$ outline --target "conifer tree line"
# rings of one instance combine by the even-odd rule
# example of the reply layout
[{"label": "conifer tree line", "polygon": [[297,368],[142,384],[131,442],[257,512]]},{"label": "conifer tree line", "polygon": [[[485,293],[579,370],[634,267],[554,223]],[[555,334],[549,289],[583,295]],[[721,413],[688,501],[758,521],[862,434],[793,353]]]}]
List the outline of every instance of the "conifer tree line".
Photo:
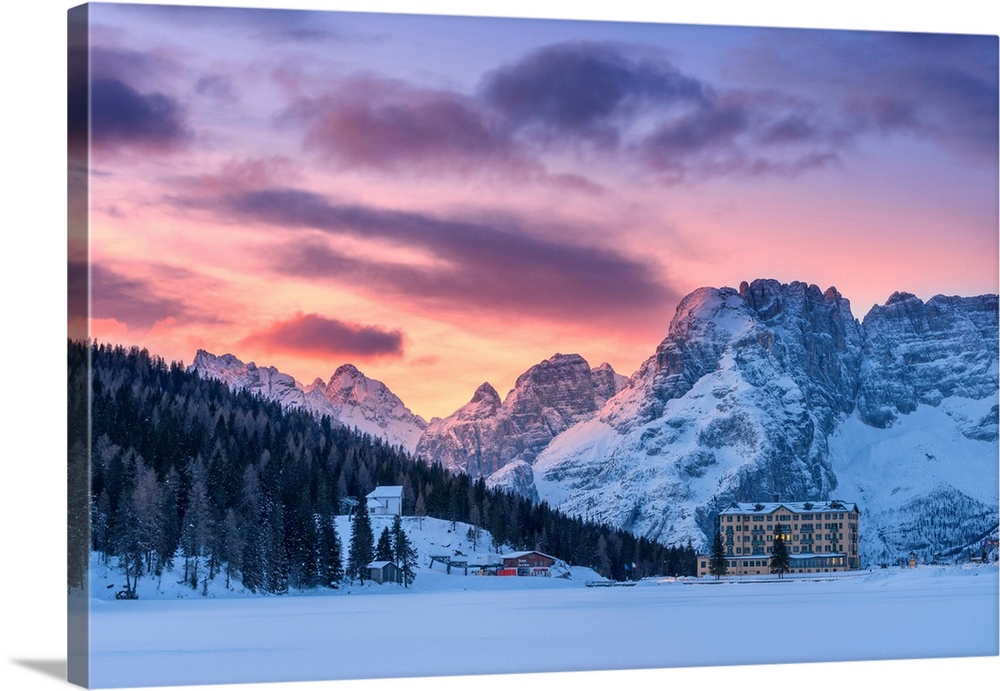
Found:
[{"label": "conifer tree line", "polygon": [[[177,566],[191,588],[204,590],[209,580],[223,578],[227,585],[237,581],[252,592],[284,594],[289,588],[331,587],[347,578],[363,578],[362,566],[375,559],[375,536],[366,537],[370,552],[348,550],[349,563],[343,563],[344,541],[356,538],[336,534],[333,517],[344,512],[342,499],[362,500],[377,485],[402,485],[404,514],[468,523],[493,535],[489,548],[537,549],[572,564],[588,566],[616,581],[648,575],[694,575],[695,555],[691,544],[671,547],[561,513],[508,492],[488,489],[483,480],[447,471],[431,459],[413,458],[401,448],[302,411],[283,410],[279,404],[186,371],[181,363],[168,363],[143,349],[69,341],[69,422],[71,433],[70,493],[80,486],[81,440],[90,437],[90,534],[76,535],[70,515],[70,585],[75,571],[86,567],[86,556],[73,551],[80,539],[102,558],[116,557],[130,589],[140,577]],[[413,547],[390,532],[389,543],[394,557]],[[416,560],[413,554],[408,565],[410,584]],[[90,430],[81,430],[87,419],[88,395]]]}]

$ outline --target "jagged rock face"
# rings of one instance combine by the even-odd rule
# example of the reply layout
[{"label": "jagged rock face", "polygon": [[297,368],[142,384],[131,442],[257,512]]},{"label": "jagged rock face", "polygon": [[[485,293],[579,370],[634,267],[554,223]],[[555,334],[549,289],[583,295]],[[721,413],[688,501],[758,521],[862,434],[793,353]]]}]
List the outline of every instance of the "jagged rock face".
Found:
[{"label": "jagged rock face", "polygon": [[620,391],[597,415],[557,436],[538,456],[533,467],[539,498],[561,509],[669,542],[692,540],[705,549],[719,508],[733,500],[845,498],[863,507],[862,556],[877,562],[915,550],[924,556],[959,549],[997,525],[998,388],[997,297],[933,298],[925,304],[910,294],[894,294],[885,306],[874,308],[860,326],[851,314],[849,304],[832,288],[822,293],[814,286],[756,281],[737,290],[704,288],[681,301],[667,337]]},{"label": "jagged rock face", "polygon": [[[976,399],[996,394],[998,387],[997,362],[998,296],[988,295],[968,298],[936,296],[925,303],[910,293],[894,293],[884,306],[875,306],[864,319],[865,343],[865,363],[861,370],[858,409],[863,420],[870,425],[883,428],[890,427],[899,415],[912,413],[920,404],[937,405],[945,398],[953,396]],[[970,434],[983,434],[972,426]]]},{"label": "jagged rock face", "polygon": [[280,372],[274,367],[259,368],[254,362],[244,363],[233,355],[228,353],[221,356],[217,356],[199,348],[192,363],[188,369],[197,372],[203,377],[209,377],[223,382],[233,389],[245,389],[286,406],[304,407],[306,403],[305,392],[298,388],[293,377]]},{"label": "jagged rock face", "polygon": [[519,460],[507,464],[486,478],[486,486],[491,489],[499,488],[511,491],[532,501],[538,502],[539,498],[534,485],[534,476],[532,466],[523,460]]},{"label": "jagged rock face", "polygon": [[426,421],[411,412],[398,397],[381,382],[367,377],[351,364],[344,364],[336,370],[322,391],[326,399],[339,413],[339,419],[344,424],[383,438],[412,452],[427,425]]},{"label": "jagged rock face", "polygon": [[318,378],[310,385],[301,386],[289,375],[281,373],[273,367],[259,368],[253,363],[245,364],[231,354],[217,356],[200,349],[189,369],[224,382],[232,388],[249,390],[281,404],[306,410],[320,416],[326,415],[339,424],[354,428],[402,447],[412,452],[427,425],[423,419],[415,415],[383,383],[365,376],[353,365],[344,365],[338,368],[327,384]]},{"label": "jagged rock face", "polygon": [[432,420],[416,445],[415,453],[428,462],[438,462],[451,471],[463,471],[475,477],[488,475],[502,466],[501,453],[501,443],[507,429],[507,417],[500,414],[502,403],[499,395],[488,382],[479,387],[470,401],[446,418],[436,418]]},{"label": "jagged rock face", "polygon": [[558,354],[521,374],[503,402],[491,385],[483,384],[470,402],[448,417],[432,421],[417,444],[416,452],[426,460],[441,463],[445,468],[466,472],[475,477],[490,475],[509,463],[516,461],[532,462],[539,451],[558,434],[573,425],[594,415],[611,395],[618,391],[624,380],[606,364],[594,369],[580,356]]},{"label": "jagged rock face", "polygon": [[597,416],[557,437],[537,458],[534,469],[538,496],[561,508],[668,542],[704,542],[719,507],[733,500],[748,501],[777,494],[786,497],[826,497],[837,483],[829,467],[827,435],[853,408],[862,347],[861,331],[846,301],[833,288],[825,292],[805,284],[758,280],[737,290],[704,288],[681,301],[667,337],[617,396],[610,400]]}]

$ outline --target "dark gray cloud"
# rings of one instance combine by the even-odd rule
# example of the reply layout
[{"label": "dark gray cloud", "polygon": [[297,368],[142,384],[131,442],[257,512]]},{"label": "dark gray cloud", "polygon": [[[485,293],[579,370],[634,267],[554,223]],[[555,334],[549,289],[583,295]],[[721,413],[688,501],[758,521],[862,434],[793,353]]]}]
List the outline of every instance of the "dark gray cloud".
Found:
[{"label": "dark gray cloud", "polygon": [[[234,194],[200,204],[241,223],[256,222],[288,229],[298,228],[320,230],[328,237],[323,242],[304,236],[269,254],[269,260],[280,273],[323,278],[356,286],[362,290],[449,309],[460,308],[555,318],[569,321],[614,320],[640,313],[656,314],[678,296],[662,281],[653,265],[610,249],[537,236],[524,221],[494,216],[490,218],[441,218],[424,214],[333,203],[321,195],[297,189],[278,188]],[[334,248],[337,236],[382,240],[402,247],[423,251],[438,261],[431,267],[393,263],[374,257],[361,259],[346,256]]]},{"label": "dark gray cloud", "polygon": [[582,42],[559,44],[543,48],[515,63],[500,68],[486,75],[480,89],[481,98],[515,128],[536,128],[547,137],[564,138],[568,133],[609,143],[617,142],[623,119],[646,107],[665,108],[677,103],[686,106],[702,103],[708,95],[708,88],[702,82],[682,74],[666,61],[638,56],[621,45]]},{"label": "dark gray cloud", "polygon": [[259,347],[269,350],[328,356],[340,356],[361,358],[380,357],[402,357],[404,349],[404,336],[400,330],[387,330],[377,326],[356,324],[314,314],[301,314],[289,320],[276,323],[266,329],[242,339],[241,345]]},{"label": "dark gray cloud", "polygon": [[185,120],[182,108],[176,100],[162,93],[141,94],[123,81],[115,78],[94,79],[90,87],[91,104],[90,123],[92,142],[97,146],[114,148],[124,146],[163,150],[171,149],[186,143],[192,135]]}]

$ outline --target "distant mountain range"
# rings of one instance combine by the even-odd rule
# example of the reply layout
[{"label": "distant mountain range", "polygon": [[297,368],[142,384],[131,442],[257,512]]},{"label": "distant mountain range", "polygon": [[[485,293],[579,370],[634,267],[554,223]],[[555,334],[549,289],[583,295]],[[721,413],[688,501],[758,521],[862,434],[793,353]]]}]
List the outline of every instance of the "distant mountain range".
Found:
[{"label": "distant mountain range", "polygon": [[998,527],[998,296],[934,297],[925,302],[908,293],[896,293],[858,322],[837,289],[822,290],[811,284],[756,280],[738,288],[699,288],[681,301],[664,340],[632,376],[626,379],[606,364],[593,368],[579,355],[556,355],[527,369],[504,399],[488,382],[479,387],[467,404],[445,418],[427,422],[412,413],[397,396],[350,365],[341,366],[325,385],[320,379],[305,387],[278,371],[199,351],[190,369],[290,405],[299,406],[386,439],[425,458],[575,514],[668,543],[708,544],[717,511],[734,501],[827,499],[833,497],[858,503],[862,511],[861,548],[864,562],[890,561],[913,550],[926,556],[966,548]]},{"label": "distant mountain range", "polygon": [[326,384],[319,377],[307,385],[299,384],[292,376],[279,372],[275,367],[259,367],[253,362],[246,364],[231,354],[218,356],[199,349],[188,370],[222,381],[232,388],[248,390],[287,406],[302,408],[318,415],[327,415],[335,422],[385,440],[412,452],[428,423],[424,419],[414,414],[381,382],[367,377],[351,364],[339,366]]}]

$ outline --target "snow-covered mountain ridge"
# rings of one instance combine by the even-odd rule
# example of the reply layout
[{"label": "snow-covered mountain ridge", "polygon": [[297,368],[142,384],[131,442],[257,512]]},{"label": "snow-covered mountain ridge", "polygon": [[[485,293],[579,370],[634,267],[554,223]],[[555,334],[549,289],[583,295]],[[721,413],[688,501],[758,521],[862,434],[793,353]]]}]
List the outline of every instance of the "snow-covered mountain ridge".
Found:
[{"label": "snow-covered mountain ridge", "polygon": [[419,456],[569,512],[667,543],[707,544],[718,510],[734,501],[829,499],[834,497],[858,503],[862,511],[861,549],[864,561],[887,561],[915,549],[923,556],[960,549],[998,526],[998,296],[920,298],[900,291],[858,321],[848,302],[836,289],[762,279],[733,288],[700,288],[680,301],[665,339],[628,380],[606,364],[593,368],[580,356],[557,354],[525,371],[504,399],[486,382],[453,414],[424,423],[383,386],[345,365],[329,381],[303,386],[276,370],[200,352],[191,368],[290,405],[303,407],[399,443]]},{"label": "snow-covered mountain ridge", "polygon": [[427,424],[423,418],[412,413],[399,398],[381,382],[367,377],[351,364],[339,366],[327,383],[318,378],[311,384],[303,385],[273,367],[259,367],[254,363],[244,363],[232,354],[217,356],[200,348],[188,370],[198,372],[200,376],[218,379],[234,389],[248,390],[288,407],[300,408],[321,416],[327,414],[333,421],[383,439],[412,453]]},{"label": "snow-covered mountain ridge", "polygon": [[790,500],[841,498],[862,506],[862,557],[883,562],[914,549],[924,555],[963,548],[997,527],[997,296],[935,297],[925,303],[911,294],[897,293],[858,323],[847,300],[834,288],[823,291],[812,285],[759,280],[733,288],[701,288],[680,302],[665,339],[623,388],[595,413],[558,434],[536,456],[529,469],[501,469],[490,482],[541,499],[562,510],[672,544],[688,540],[706,546],[718,510],[734,501],[755,501],[775,495]]},{"label": "snow-covered mountain ridge", "polygon": [[489,383],[482,384],[468,403],[446,418],[432,420],[416,447],[417,454],[441,463],[444,467],[476,476],[488,476],[513,463],[528,473],[537,455],[557,434],[594,415],[625,384],[625,377],[619,375],[606,363],[594,369],[579,355],[557,354],[532,367],[518,377],[514,387],[503,400]]}]

